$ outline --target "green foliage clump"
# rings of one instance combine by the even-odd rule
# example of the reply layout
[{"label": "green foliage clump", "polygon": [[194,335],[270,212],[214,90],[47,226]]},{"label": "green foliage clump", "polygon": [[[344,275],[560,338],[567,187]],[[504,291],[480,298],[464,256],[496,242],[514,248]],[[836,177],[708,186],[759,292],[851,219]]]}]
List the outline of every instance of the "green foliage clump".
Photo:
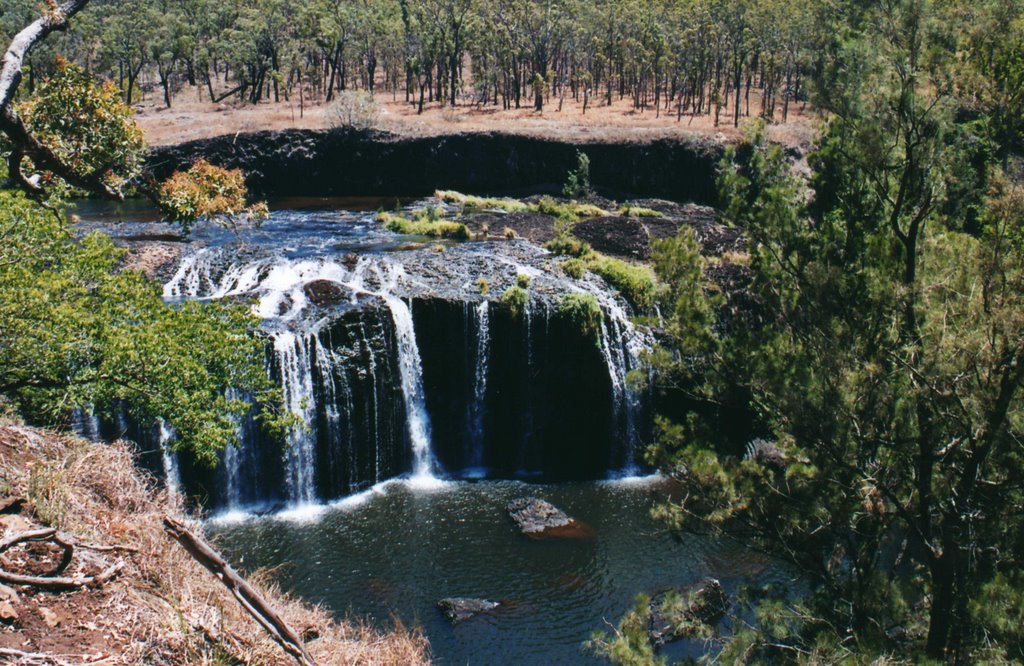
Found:
[{"label": "green foliage clump", "polygon": [[566,182],[563,188],[563,195],[569,199],[585,199],[593,196],[594,192],[591,186],[590,175],[590,160],[586,153],[579,151],[577,153],[577,164],[575,168],[568,173]]},{"label": "green foliage clump", "polygon": [[665,659],[656,655],[649,633],[649,628],[651,621],[651,598],[645,594],[640,594],[635,599],[633,608],[626,613],[611,636],[603,632],[596,632],[586,644],[593,653],[608,659],[617,666],[662,666],[666,663]]},{"label": "green foliage clump", "polygon": [[589,244],[568,234],[561,234],[544,245],[545,249],[556,255],[585,259],[594,253]]},{"label": "green foliage clump", "polygon": [[383,223],[388,230],[399,234],[425,236],[440,238],[448,238],[460,240],[466,240],[470,238],[469,230],[465,224],[448,221],[432,221],[428,219],[429,213],[423,213],[421,219],[413,220],[383,212],[377,215],[377,221]]},{"label": "green foliage clump", "polygon": [[571,225],[583,219],[602,217],[609,217],[611,213],[594,204],[580,203],[573,201],[560,201],[548,196],[541,198],[534,207],[535,212],[550,215],[567,224]]},{"label": "green foliage clump", "polygon": [[145,149],[142,131],[134,122],[132,110],[120,100],[120,91],[111,83],[98,83],[81,68],[59,58],[52,75],[41,82],[34,96],[19,104],[17,110],[32,133],[80,178],[87,178],[96,173],[101,174],[103,183],[117,191],[141,172]]},{"label": "green foliage clump", "polygon": [[[650,460],[684,484],[680,498],[663,506],[659,514],[675,528],[727,532],[740,525],[746,540],[797,568],[811,589],[801,601],[759,600],[756,625],[736,635],[721,657],[783,662],[795,653],[828,664],[834,657],[867,662],[890,651],[913,663],[998,663],[1020,660],[1020,576],[1012,576],[1024,558],[1021,427],[1024,422],[1024,189],[986,144],[985,122],[1005,119],[973,117],[977,97],[960,98],[965,53],[951,6],[940,3],[893,2],[843,10],[843,38],[828,43],[817,94],[830,115],[809,158],[810,178],[796,176],[784,151],[767,140],[759,123],[727,154],[719,179],[725,219],[743,229],[750,241],[751,293],[763,317],[729,319],[729,335],[714,336],[693,240],[681,237],[655,247],[655,266],[663,283],[671,348],[658,358],[661,383],[680,385],[679,398],[707,405],[674,422],[661,418]],[[720,434],[742,412],[764,436],[743,455]],[[895,536],[904,543],[899,567],[890,559]],[[907,626],[907,640],[893,641],[885,628]],[[977,3],[985,15],[995,4]]]},{"label": "green foliage clump", "polygon": [[521,201],[510,198],[489,198],[463,194],[455,191],[437,191],[434,196],[443,202],[461,205],[464,212],[468,211],[499,210],[506,212],[520,212],[529,210],[531,206]]},{"label": "green foliage clump", "polygon": [[520,318],[525,312],[529,304],[529,295],[527,291],[521,287],[514,286],[507,289],[502,295],[499,300],[500,305],[510,313],[513,318]]},{"label": "green foliage clump", "polygon": [[481,277],[476,280],[476,283],[475,283],[480,294],[485,296],[490,293],[491,285],[489,280],[485,277]]},{"label": "green foliage clump", "polygon": [[598,341],[601,335],[601,326],[603,319],[603,313],[595,297],[588,293],[572,293],[564,296],[559,303],[557,312],[559,316],[572,323],[575,328],[580,331],[585,338]]},{"label": "green foliage clump", "polygon": [[72,408],[93,406],[102,411],[122,402],[140,423],[153,423],[160,417],[178,432],[176,447],[193,451],[202,462],[215,463],[217,452],[236,439],[236,417],[248,413],[250,404],[224,397],[229,387],[252,393],[263,406],[262,419],[281,435],[288,419],[275,411],[281,400],[263,369],[264,340],[258,335],[258,323],[245,307],[193,302],[174,307],[163,302],[160,286],[137,272],[117,270],[124,255],[105,234],[93,233],[77,241],[65,220],[14,193],[0,191],[0,323],[0,394],[16,405],[20,413],[40,423],[61,423]]},{"label": "green foliage clump", "polygon": [[655,276],[649,267],[594,253],[596,254],[588,261],[589,269],[603,278],[618,291],[638,310],[644,310],[650,308],[654,303],[656,292],[656,285]]},{"label": "green foliage clump", "polygon": [[663,218],[664,214],[659,211],[649,208],[627,205],[620,208],[618,212],[620,216],[628,217],[649,218]]},{"label": "green foliage clump", "polygon": [[586,271],[587,267],[586,263],[582,259],[572,258],[562,262],[560,265],[564,272],[570,277],[574,279],[578,279],[582,278]]},{"label": "green foliage clump", "polygon": [[517,286],[523,289],[527,289],[531,286],[532,279],[529,275],[520,273],[521,274],[517,274],[516,281]]},{"label": "green foliage clump", "polygon": [[247,191],[244,174],[238,169],[226,169],[211,164],[200,158],[186,172],[176,172],[160,186],[158,197],[159,207],[166,218],[180,223],[187,232],[194,221],[202,219],[214,219],[227,224],[233,225],[242,220],[262,221],[269,215],[266,203],[259,203],[249,206],[246,201]]}]

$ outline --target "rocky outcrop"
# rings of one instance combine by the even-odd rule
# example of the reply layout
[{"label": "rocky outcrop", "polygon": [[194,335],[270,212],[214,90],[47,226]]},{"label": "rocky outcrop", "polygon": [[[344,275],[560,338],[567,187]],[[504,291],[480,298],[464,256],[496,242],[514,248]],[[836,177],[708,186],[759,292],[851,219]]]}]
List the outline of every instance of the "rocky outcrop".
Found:
[{"label": "rocky outcrop", "polygon": [[543,499],[531,497],[513,499],[506,505],[506,509],[512,519],[523,534],[531,538],[583,538],[593,535],[588,526],[572,518],[556,507]]},{"label": "rocky outcrop", "polygon": [[584,150],[591,159],[591,179],[594,187],[608,196],[646,196],[709,204],[716,202],[715,171],[723,149],[714,141],[695,139],[663,139],[639,142],[606,142],[576,143],[498,133],[468,133],[437,137],[402,137],[380,132],[288,130],[232,135],[153,149],[147,167],[159,180],[203,157],[217,165],[244,169],[251,191],[263,196],[424,196],[438,189],[456,189],[470,193],[499,193],[559,191],[569,171],[575,167],[577,150]]},{"label": "rocky outcrop", "polygon": [[499,603],[481,599],[465,598],[446,598],[437,602],[438,609],[451,624],[456,625],[480,614],[489,612],[499,607]]}]

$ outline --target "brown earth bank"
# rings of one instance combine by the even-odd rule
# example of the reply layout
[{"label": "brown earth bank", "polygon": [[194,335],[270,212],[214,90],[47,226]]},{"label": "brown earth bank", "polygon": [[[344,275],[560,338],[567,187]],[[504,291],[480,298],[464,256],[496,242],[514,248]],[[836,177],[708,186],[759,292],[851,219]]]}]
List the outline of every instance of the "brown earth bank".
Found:
[{"label": "brown earth bank", "polygon": [[[161,525],[165,515],[177,518],[199,533],[202,524],[184,515],[176,501],[136,468],[131,443],[95,444],[74,437],[24,426],[0,417],[0,546],[20,534],[47,526],[57,528],[60,539],[75,545],[70,565],[60,574],[65,577],[92,576],[121,564],[113,578],[100,585],[56,592],[29,585],[0,585],[0,664],[107,664],[192,665],[235,663],[276,665],[295,663],[237,603],[225,587],[172,540]],[[386,634],[355,621],[337,621],[326,611],[283,594],[258,573],[250,581],[303,640],[317,664],[420,664],[429,662],[429,645],[419,633],[399,627]],[[36,541],[1,549],[0,569],[15,575],[48,576],[63,555],[53,543]]]},{"label": "brown earth bank", "polygon": [[159,181],[203,158],[220,166],[243,169],[252,192],[262,197],[289,196],[427,196],[439,189],[453,189],[472,194],[517,194],[560,191],[569,171],[577,165],[577,152],[584,151],[589,158],[591,182],[597,191],[610,198],[651,197],[713,205],[717,198],[715,174],[724,149],[722,144],[710,138],[682,137],[627,141],[578,142],[505,133],[466,133],[424,137],[412,137],[376,131],[291,129],[225,136],[152,149],[147,167]]}]

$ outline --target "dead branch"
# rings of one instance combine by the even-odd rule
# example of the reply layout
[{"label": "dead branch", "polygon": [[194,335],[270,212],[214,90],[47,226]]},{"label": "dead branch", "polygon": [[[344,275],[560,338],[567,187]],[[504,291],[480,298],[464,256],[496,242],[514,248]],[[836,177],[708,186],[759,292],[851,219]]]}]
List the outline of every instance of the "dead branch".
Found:
[{"label": "dead branch", "polygon": [[21,532],[10,536],[0,541],[0,554],[19,544],[32,541],[50,541],[56,534],[56,530],[52,528],[43,528],[43,529]]},{"label": "dead branch", "polygon": [[164,529],[199,563],[218,578],[231,592],[239,603],[268,633],[278,644],[302,666],[317,666],[306,650],[301,639],[291,627],[275,612],[252,586],[233,570],[226,560],[202,539],[191,531],[181,522],[169,517],[164,517]]},{"label": "dead branch", "polygon": [[59,666],[65,666],[69,663],[53,656],[40,653],[35,653],[27,652],[11,648],[0,648],[0,657],[9,657],[19,660],[15,663],[32,664],[56,664]]},{"label": "dead branch", "polygon": [[30,576],[12,573],[0,568],[0,582],[18,585],[37,587],[45,589],[58,590],[80,589],[86,587],[100,587],[115,576],[125,565],[124,560],[120,560],[101,573],[94,576],[57,577]]},{"label": "dead branch", "polygon": [[[59,656],[42,653],[27,652],[11,648],[0,648],[0,657],[11,657],[18,660],[14,663],[27,664],[55,664],[59,666],[70,666],[72,662],[65,661],[65,659],[74,658],[81,663],[90,663],[107,660],[102,656],[78,655],[65,655]],[[0,660],[6,663],[6,660]]]}]

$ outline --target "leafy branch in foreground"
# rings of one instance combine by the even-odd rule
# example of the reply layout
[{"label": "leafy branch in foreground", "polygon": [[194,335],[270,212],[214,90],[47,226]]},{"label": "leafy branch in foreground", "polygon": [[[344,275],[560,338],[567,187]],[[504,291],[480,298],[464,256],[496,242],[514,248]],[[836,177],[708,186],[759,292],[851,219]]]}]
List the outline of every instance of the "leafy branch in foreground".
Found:
[{"label": "leafy branch in foreground", "polygon": [[245,414],[252,408],[247,402],[225,398],[229,387],[247,392],[262,406],[260,420],[279,436],[290,422],[279,410],[280,398],[267,376],[262,363],[265,341],[259,336],[258,323],[244,306],[194,303],[172,306],[164,302],[158,285],[137,272],[117,270],[124,253],[106,236],[97,232],[77,241],[63,218],[12,192],[0,192],[0,393],[10,398],[25,416],[44,422],[61,422],[73,407],[93,405],[102,410],[123,403],[140,423],[152,423],[161,417],[178,432],[177,447],[191,449],[202,461],[214,462],[218,451],[237,437],[234,416]]}]

